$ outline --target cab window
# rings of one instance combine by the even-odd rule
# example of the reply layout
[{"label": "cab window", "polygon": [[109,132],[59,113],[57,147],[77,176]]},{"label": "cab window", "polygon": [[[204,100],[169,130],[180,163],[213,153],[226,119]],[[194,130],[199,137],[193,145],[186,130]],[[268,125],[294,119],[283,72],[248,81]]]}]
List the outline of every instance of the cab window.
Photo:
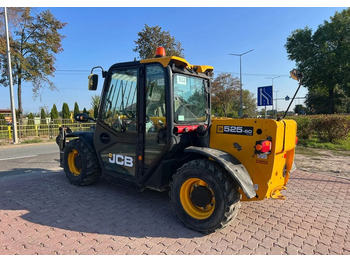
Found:
[{"label": "cab window", "polygon": [[175,74],[173,79],[174,83],[174,118],[176,123],[200,122],[204,122],[207,118],[206,110],[207,106],[207,102],[205,90],[205,85],[207,80],[201,78],[189,76],[181,74]]},{"label": "cab window", "polygon": [[137,78],[138,72],[137,68],[132,68],[130,69],[119,69],[112,73],[107,93],[105,93],[105,97],[103,101],[103,109],[101,115],[101,119],[104,123],[108,125],[118,132],[137,132],[136,116],[137,118],[137,85],[138,87]]}]

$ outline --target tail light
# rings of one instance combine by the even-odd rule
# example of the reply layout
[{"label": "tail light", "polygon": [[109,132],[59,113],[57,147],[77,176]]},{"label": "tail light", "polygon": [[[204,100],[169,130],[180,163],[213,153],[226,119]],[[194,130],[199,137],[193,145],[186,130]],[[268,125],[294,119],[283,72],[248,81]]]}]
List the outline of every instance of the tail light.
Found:
[{"label": "tail light", "polygon": [[295,145],[296,144],[297,146],[298,142],[298,137],[296,137]]},{"label": "tail light", "polygon": [[269,140],[261,140],[256,142],[255,149],[255,153],[258,154],[264,153],[267,154],[271,154],[272,144],[271,140],[267,139]]}]

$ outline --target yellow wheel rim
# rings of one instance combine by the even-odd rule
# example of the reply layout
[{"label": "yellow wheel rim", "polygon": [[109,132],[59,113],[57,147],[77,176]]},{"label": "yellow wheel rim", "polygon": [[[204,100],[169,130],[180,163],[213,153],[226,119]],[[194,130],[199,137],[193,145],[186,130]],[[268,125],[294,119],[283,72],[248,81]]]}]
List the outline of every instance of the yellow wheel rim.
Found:
[{"label": "yellow wheel rim", "polygon": [[[180,189],[180,199],[182,206],[186,212],[187,214],[196,219],[202,220],[207,218],[211,216],[214,211],[215,207],[215,201],[214,194],[212,190],[206,182],[200,179],[196,178],[190,178],[183,183]],[[207,188],[211,192],[212,198],[211,203],[203,207],[198,206],[194,204],[191,198],[192,193],[194,189],[199,186],[203,186]]]},{"label": "yellow wheel rim", "polygon": [[79,156],[79,152],[75,149],[73,149],[68,155],[68,164],[70,172],[75,176],[79,176],[81,172],[81,169],[76,166],[76,162],[75,161],[77,157],[81,157]]}]

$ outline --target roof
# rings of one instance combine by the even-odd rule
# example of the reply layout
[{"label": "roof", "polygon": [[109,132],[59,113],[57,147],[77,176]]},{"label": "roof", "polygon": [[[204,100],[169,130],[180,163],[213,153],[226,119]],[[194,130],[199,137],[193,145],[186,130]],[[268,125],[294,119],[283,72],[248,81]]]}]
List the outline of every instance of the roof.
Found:
[{"label": "roof", "polygon": [[189,69],[197,69],[195,70],[199,73],[204,73],[208,71],[210,72],[213,71],[214,68],[212,66],[204,65],[192,65],[187,62],[188,61],[184,59],[176,56],[170,56],[166,57],[160,57],[149,59],[145,59],[140,61],[140,63],[149,63],[158,62],[162,64],[165,67],[169,65],[172,60],[177,66],[183,66],[188,68]]},{"label": "roof", "polygon": [[11,114],[11,109],[0,109],[0,114]]}]

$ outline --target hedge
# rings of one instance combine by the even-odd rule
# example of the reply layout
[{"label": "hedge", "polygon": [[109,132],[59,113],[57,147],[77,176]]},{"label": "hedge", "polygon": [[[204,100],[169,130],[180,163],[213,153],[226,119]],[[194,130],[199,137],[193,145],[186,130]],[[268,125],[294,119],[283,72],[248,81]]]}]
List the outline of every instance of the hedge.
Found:
[{"label": "hedge", "polygon": [[298,126],[297,133],[298,138],[305,140],[315,137],[324,142],[329,142],[333,143],[337,141],[345,140],[348,138],[350,130],[350,115],[313,115],[311,116],[303,116],[291,117],[296,121]]}]

